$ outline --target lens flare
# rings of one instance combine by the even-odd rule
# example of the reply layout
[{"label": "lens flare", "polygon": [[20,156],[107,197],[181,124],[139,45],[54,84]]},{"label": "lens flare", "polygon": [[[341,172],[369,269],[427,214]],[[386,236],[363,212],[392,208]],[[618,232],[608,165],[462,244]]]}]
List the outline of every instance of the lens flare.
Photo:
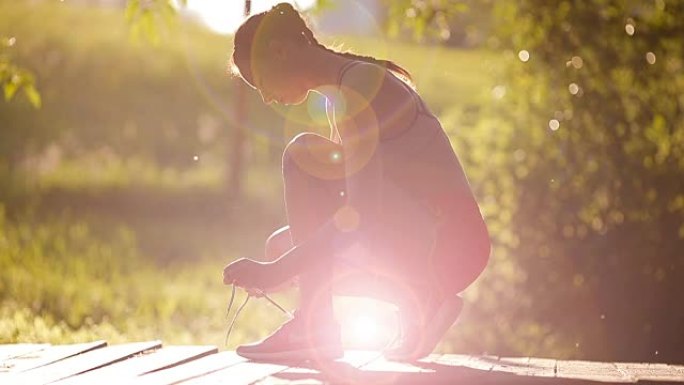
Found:
[{"label": "lens flare", "polygon": [[365,284],[358,280],[344,281],[347,290],[335,291],[338,295],[335,299],[335,313],[342,329],[342,337],[344,348],[367,350],[381,350],[397,337],[399,327],[396,314],[396,308],[394,304],[367,297],[359,297],[353,294],[355,288],[349,286],[354,286],[358,289]]},{"label": "lens flare", "polygon": [[353,331],[352,332],[353,339],[358,343],[364,345],[371,344],[377,340],[378,336],[378,329],[379,329],[377,320],[373,317],[369,315],[363,314],[355,317],[352,322]]}]

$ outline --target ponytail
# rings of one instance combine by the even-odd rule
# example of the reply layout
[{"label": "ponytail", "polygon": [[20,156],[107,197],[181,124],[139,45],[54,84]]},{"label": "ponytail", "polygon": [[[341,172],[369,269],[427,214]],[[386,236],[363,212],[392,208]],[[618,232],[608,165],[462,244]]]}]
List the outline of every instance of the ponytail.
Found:
[{"label": "ponytail", "polygon": [[252,65],[253,55],[259,51],[259,46],[275,38],[290,39],[305,43],[349,59],[362,61],[378,65],[388,69],[408,84],[412,85],[412,76],[408,71],[394,62],[389,60],[378,59],[373,57],[360,55],[349,52],[340,52],[332,49],[320,43],[297,10],[290,3],[279,3],[270,10],[252,16],[240,26],[235,35],[235,44],[232,59],[232,70],[234,74],[240,74],[248,83],[253,84]]},{"label": "ponytail", "polygon": [[356,54],[349,52],[342,52],[334,50],[320,43],[315,37],[311,29],[307,27],[304,32],[303,32],[308,41],[319,48],[340,56],[353,60],[363,61],[381,66],[391,71],[396,74],[407,83],[412,84],[412,76],[407,70],[390,60],[378,59],[371,56],[365,56]]}]

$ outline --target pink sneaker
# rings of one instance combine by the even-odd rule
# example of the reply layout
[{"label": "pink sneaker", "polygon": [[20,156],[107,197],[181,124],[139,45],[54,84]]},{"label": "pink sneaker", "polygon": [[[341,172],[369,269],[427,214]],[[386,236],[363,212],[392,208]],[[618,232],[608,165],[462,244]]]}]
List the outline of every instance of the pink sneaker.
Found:
[{"label": "pink sneaker", "polygon": [[390,360],[401,361],[415,361],[428,355],[432,352],[449,328],[456,322],[461,312],[463,305],[463,301],[459,296],[454,296],[443,300],[440,304],[433,309],[432,314],[424,324],[417,322],[417,317],[410,317],[410,319],[400,319],[401,327],[401,338],[399,346],[385,350],[383,353],[385,357]]},{"label": "pink sneaker", "polygon": [[248,359],[256,361],[278,362],[307,361],[311,360],[324,361],[337,359],[343,356],[339,324],[335,321],[318,324],[309,323],[299,312],[295,312],[294,318],[286,322],[272,334],[259,342],[239,346],[236,350],[237,354]]}]

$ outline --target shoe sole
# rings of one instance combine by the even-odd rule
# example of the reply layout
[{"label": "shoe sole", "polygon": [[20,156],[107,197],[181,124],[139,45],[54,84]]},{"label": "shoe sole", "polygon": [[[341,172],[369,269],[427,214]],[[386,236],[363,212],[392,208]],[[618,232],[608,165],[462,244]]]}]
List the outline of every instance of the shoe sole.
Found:
[{"label": "shoe sole", "polygon": [[319,348],[315,349],[303,349],[278,352],[261,353],[253,352],[243,352],[237,351],[237,354],[252,361],[278,362],[286,362],[317,361],[328,361],[338,359],[343,357],[344,353],[341,348],[326,348],[322,349]]},{"label": "shoe sole", "polygon": [[419,349],[411,353],[401,354],[384,354],[386,359],[400,361],[415,361],[428,355],[432,352],[444,335],[457,320],[463,308],[463,300],[459,297],[455,297],[444,301],[434,316],[426,326],[426,328],[429,332],[425,337]]}]

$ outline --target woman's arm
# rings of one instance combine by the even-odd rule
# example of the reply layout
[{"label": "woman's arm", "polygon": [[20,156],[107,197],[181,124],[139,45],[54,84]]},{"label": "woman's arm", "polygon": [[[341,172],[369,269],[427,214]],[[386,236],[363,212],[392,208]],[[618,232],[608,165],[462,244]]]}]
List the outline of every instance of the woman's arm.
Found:
[{"label": "woman's arm", "polygon": [[313,234],[309,238],[285,252],[282,256],[271,262],[260,262],[250,259],[244,258],[234,261],[224,268],[223,275],[223,284],[233,284],[248,289],[258,289],[265,292],[270,292],[307,269],[321,263],[333,263],[332,258],[336,247],[341,243],[352,242],[355,235],[351,232],[344,232],[339,229],[332,218],[327,221]]},{"label": "woman's arm", "polygon": [[341,137],[345,169],[346,189],[340,193],[345,195],[345,203],[340,209],[306,240],[284,254],[274,262],[274,275],[287,279],[305,268],[320,263],[330,263],[332,255],[351,244],[361,236],[370,234],[380,221],[382,213],[382,181],[383,177],[382,160],[378,153],[379,125],[371,103],[379,89],[378,83],[385,70],[373,65],[357,65],[346,73],[340,88],[339,99],[332,101],[334,119],[331,123]]},{"label": "woman's arm", "polygon": [[335,124],[341,137],[344,152],[343,157],[345,166],[346,190],[340,193],[345,194],[346,202],[339,210],[308,238],[294,247],[272,262],[263,263],[245,259],[234,262],[224,270],[224,283],[234,283],[240,286],[267,290],[290,279],[306,269],[319,263],[333,263],[332,258],[336,252],[350,245],[363,234],[371,234],[380,221],[382,213],[382,181],[383,175],[381,159],[377,152],[379,136],[379,126],[371,103],[378,89],[367,79],[379,76],[377,67],[373,67],[359,65],[349,71],[341,88],[341,96],[344,100],[333,101],[335,108]]}]

